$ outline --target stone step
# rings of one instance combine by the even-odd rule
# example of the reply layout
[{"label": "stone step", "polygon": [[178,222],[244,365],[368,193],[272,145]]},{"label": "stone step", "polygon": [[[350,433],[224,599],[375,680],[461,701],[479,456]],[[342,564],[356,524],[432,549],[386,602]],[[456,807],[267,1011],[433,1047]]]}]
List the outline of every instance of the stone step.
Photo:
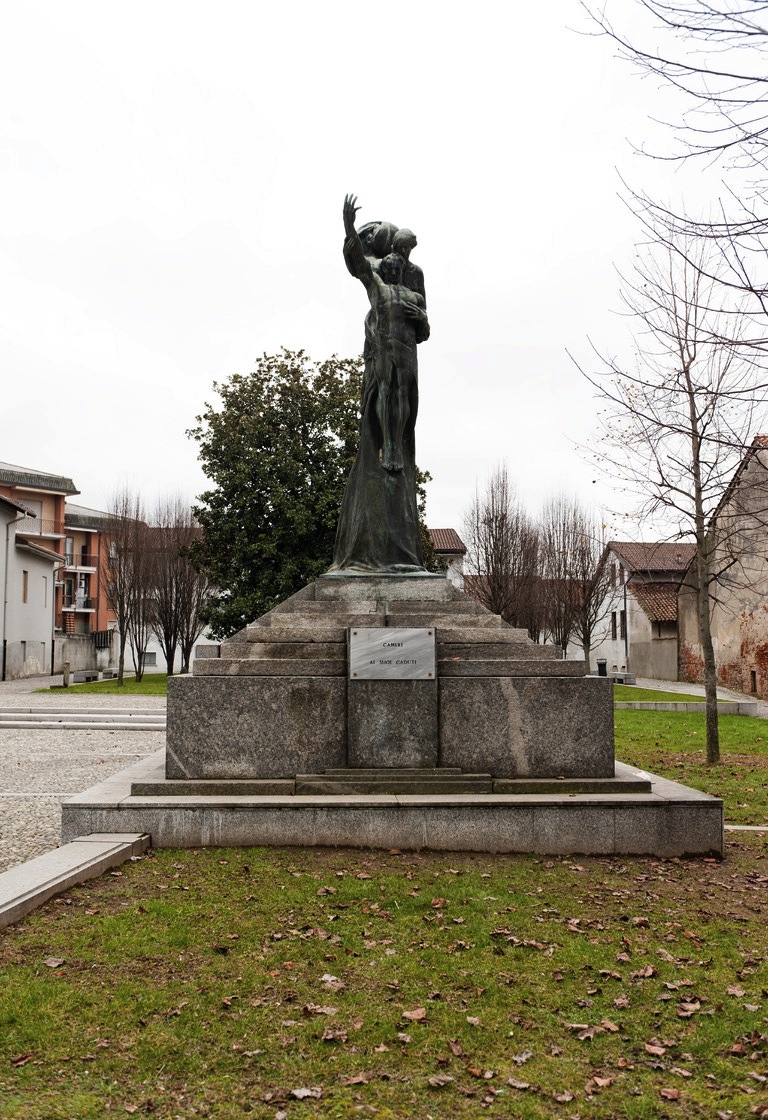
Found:
[{"label": "stone step", "polygon": [[286,658],[318,658],[323,659],[346,658],[347,649],[345,640],[336,642],[251,642],[240,645],[235,649],[223,646],[221,656],[228,659],[249,658],[255,659]]},{"label": "stone step", "polygon": [[[460,767],[345,767],[343,768],[329,768],[318,774],[305,774],[297,775],[297,779],[306,780],[328,777],[350,778],[363,777],[367,778],[386,777],[411,778],[419,776],[439,777],[443,776],[447,777],[464,774]],[[490,775],[483,774],[479,776],[486,777]]]},{"label": "stone step", "polygon": [[465,643],[500,643],[523,646],[529,649],[549,650],[555,653],[555,646],[538,646],[530,640],[526,630],[508,627],[503,623],[498,629],[490,628],[486,625],[475,627],[470,621],[467,625],[455,628],[447,627],[438,627],[438,641]]},{"label": "stone step", "polygon": [[454,630],[463,626],[465,622],[473,628],[481,628],[496,631],[500,631],[502,627],[501,617],[489,614],[483,615],[464,614],[460,612],[436,611],[432,612],[425,610],[423,614],[415,612],[390,612],[386,619],[386,625],[390,627],[411,628],[445,628]]},{"label": "stone step", "polygon": [[133,782],[131,786],[131,796],[142,797],[193,797],[270,796],[293,795],[295,790],[295,780],[290,779],[238,780],[198,779],[159,779]]},{"label": "stone step", "polygon": [[[282,629],[287,626],[292,628],[301,627],[310,628],[314,634],[321,628],[339,628],[344,629],[354,626],[364,626],[381,627],[387,625],[386,617],[383,611],[362,613],[355,612],[345,613],[331,611],[326,608],[325,612],[309,613],[300,613],[298,609],[294,612],[281,613],[273,612],[248,626],[248,640],[261,640],[258,636],[254,639],[251,635],[260,633],[264,629]],[[326,604],[310,604],[324,607]]]},{"label": "stone step", "polygon": [[647,793],[651,791],[652,784],[649,778],[634,777],[622,777],[608,778],[495,778],[493,785],[493,792],[499,794],[517,794],[521,795],[542,794],[559,797],[578,794],[604,794]]},{"label": "stone step", "polygon": [[423,575],[339,577],[331,575],[322,577],[314,583],[316,601],[383,601],[411,599],[427,602],[447,602],[461,595],[443,575],[425,574]]},{"label": "stone step", "polygon": [[164,731],[166,727],[166,712],[102,710],[81,708],[63,709],[40,708],[36,709],[8,709],[0,711],[0,729],[32,729],[101,730],[116,731],[121,730]]},{"label": "stone step", "polygon": [[109,708],[74,705],[59,706],[17,707],[0,708],[0,717],[11,716],[15,717],[32,716],[91,716],[99,718],[110,719],[118,717],[133,717],[150,720],[155,719],[165,721],[165,708],[147,709],[109,707]]},{"label": "stone step", "polygon": [[302,677],[347,676],[347,658],[314,658],[290,657],[280,658],[258,657],[243,659],[222,657],[218,659],[205,659],[193,664],[193,677],[230,676],[287,676]]},{"label": "stone step", "polygon": [[[436,613],[460,616],[500,618],[492,613],[475,600],[465,597],[434,608]],[[392,600],[387,603],[387,614],[422,614],[433,608],[422,601]]]},{"label": "stone step", "polygon": [[[346,641],[347,626],[312,620],[298,620],[286,622],[276,620],[267,626],[256,622],[247,628],[247,642],[311,642],[315,643],[334,642],[342,642]],[[224,643],[222,649],[228,644]]]},{"label": "stone step", "polygon": [[297,796],[343,796],[357,794],[414,794],[418,795],[457,794],[491,794],[493,790],[492,780],[489,776],[484,779],[476,777],[458,776],[452,779],[420,778],[412,780],[402,779],[357,780],[319,779],[300,782],[297,777],[295,792]]},{"label": "stone step", "polygon": [[355,600],[350,602],[336,601],[330,602],[326,600],[317,601],[311,600],[303,600],[296,602],[287,601],[272,611],[271,616],[273,622],[278,618],[296,615],[303,615],[310,618],[319,616],[336,617],[342,617],[348,615],[365,615],[379,612],[381,608],[379,600]]},{"label": "stone step", "polygon": [[120,731],[166,731],[166,724],[132,722],[128,723],[117,723],[108,724],[89,721],[63,720],[55,721],[41,720],[35,723],[0,720],[0,728],[21,730],[25,729],[46,730],[97,730]]},{"label": "stone step", "polygon": [[481,659],[443,659],[437,661],[437,678],[444,677],[471,676],[476,677],[584,677],[586,673],[586,666],[584,662],[558,660],[554,661],[537,659],[527,660],[511,658]]},{"label": "stone step", "polygon": [[131,797],[210,797],[343,796],[355,794],[461,794],[475,793],[515,795],[549,795],[556,797],[580,794],[634,794],[651,792],[651,780],[641,777],[592,779],[493,778],[490,774],[465,774],[457,768],[394,770],[336,770],[314,775],[298,775],[294,778],[253,780],[187,779],[154,779],[132,782]]},{"label": "stone step", "polygon": [[442,631],[437,631],[437,655],[439,659],[455,660],[460,659],[486,659],[490,660],[503,659],[533,660],[550,662],[557,659],[554,647],[540,646],[532,644],[496,642],[490,641],[483,642],[447,641],[441,640]]},{"label": "stone step", "polygon": [[296,774],[296,794],[306,796],[326,796],[360,794],[447,794],[492,793],[493,778],[487,773],[466,773],[459,768],[423,767],[389,767],[367,768],[350,767],[330,769],[318,774]]}]

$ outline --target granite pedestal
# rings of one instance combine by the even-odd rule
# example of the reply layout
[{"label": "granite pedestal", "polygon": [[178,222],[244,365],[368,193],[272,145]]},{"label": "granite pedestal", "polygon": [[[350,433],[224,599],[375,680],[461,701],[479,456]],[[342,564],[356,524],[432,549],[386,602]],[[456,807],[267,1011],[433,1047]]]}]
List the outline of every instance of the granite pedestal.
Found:
[{"label": "granite pedestal", "polygon": [[[166,754],[70,801],[63,808],[63,839],[89,832],[150,832],[154,846],[251,845],[336,845],[548,853],[720,855],[723,850],[722,801],[614,762],[612,683],[605,678],[586,676],[584,663],[557,660],[553,647],[538,646],[438,576],[322,577],[218,647],[200,647],[192,675],[169,680]],[[347,639],[351,628],[431,628],[436,636],[435,680],[350,680]]]}]

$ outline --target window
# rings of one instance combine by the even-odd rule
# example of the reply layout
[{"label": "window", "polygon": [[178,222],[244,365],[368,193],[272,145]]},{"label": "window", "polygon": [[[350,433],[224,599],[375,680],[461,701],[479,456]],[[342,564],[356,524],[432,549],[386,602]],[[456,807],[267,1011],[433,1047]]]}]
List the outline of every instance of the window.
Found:
[{"label": "window", "polygon": [[617,638],[617,615],[615,611],[611,615],[611,640],[615,641]]},{"label": "window", "polygon": [[43,603],[44,607],[48,607],[48,577],[43,576]]},{"label": "window", "polygon": [[22,570],[22,603],[28,603],[29,583],[29,572],[26,570]]},{"label": "window", "polygon": [[617,574],[617,566],[615,562],[610,565],[610,582],[612,588],[616,586]]},{"label": "window", "polygon": [[626,640],[626,611],[622,610],[620,613],[620,637],[622,640]]}]

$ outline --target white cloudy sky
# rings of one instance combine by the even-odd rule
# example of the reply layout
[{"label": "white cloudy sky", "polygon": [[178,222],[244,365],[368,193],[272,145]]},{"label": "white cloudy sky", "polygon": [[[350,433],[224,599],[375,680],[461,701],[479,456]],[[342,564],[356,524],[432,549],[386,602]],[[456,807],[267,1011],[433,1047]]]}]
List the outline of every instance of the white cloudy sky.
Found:
[{"label": "white cloudy sky", "polygon": [[[531,508],[558,489],[619,506],[572,449],[594,429],[595,402],[564,351],[588,354],[587,334],[605,346],[624,345],[613,266],[628,264],[638,232],[619,199],[617,169],[648,182],[648,161],[633,155],[626,138],[643,141],[654,91],[613,58],[609,44],[574,33],[586,24],[577,0],[521,5],[485,0],[461,5],[432,0],[392,0],[386,5],[330,0],[105,3],[26,0],[5,7],[0,35],[0,364],[0,459],[73,477],[84,504],[103,508],[119,485],[140,487],[150,507],[161,493],[180,492],[191,500],[206,485],[186,430],[212,394],[212,381],[250,369],[256,356],[286,346],[319,357],[360,352],[366,293],[346,271],[341,256],[343,196],[354,190],[363,208],[358,221],[380,218],[413,228],[420,239],[413,258],[424,268],[433,336],[420,350],[419,461],[431,474],[429,524],[458,527],[476,485],[503,459]],[[671,167],[652,169],[678,189]],[[612,0],[617,16],[630,0]]]}]

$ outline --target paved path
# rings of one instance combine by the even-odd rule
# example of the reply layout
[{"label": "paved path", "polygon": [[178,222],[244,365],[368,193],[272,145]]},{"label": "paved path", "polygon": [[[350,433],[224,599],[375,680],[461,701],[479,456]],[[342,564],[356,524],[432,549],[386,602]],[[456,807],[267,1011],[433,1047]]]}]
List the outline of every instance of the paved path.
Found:
[{"label": "paved path", "polygon": [[[638,677],[636,683],[638,687],[671,692],[694,696],[704,696],[704,689],[703,685],[674,681],[663,681]],[[757,710],[756,714],[758,718],[768,718],[768,701],[761,700],[752,695],[741,693],[718,686],[718,699],[747,702],[756,704]]]},{"label": "paved path", "polygon": [[[52,729],[29,728],[25,729],[0,729],[0,872],[50,850],[60,843],[60,803],[152,753],[165,745],[165,732]],[[73,708],[125,708],[126,700],[119,696],[36,691],[62,679],[48,677],[0,683],[0,708],[59,707],[65,702]],[[165,698],[136,696],[128,701],[130,708],[163,712],[165,708]]]}]

